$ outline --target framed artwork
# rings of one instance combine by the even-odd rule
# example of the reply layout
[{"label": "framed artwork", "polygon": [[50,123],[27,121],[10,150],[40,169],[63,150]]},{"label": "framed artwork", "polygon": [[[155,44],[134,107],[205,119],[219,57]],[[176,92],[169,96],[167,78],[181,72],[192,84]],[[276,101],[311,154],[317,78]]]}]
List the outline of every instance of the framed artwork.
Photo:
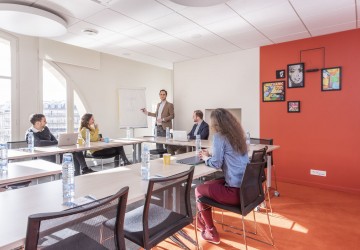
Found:
[{"label": "framed artwork", "polygon": [[321,90],[324,91],[334,91],[341,90],[341,67],[335,67],[331,68],[323,68],[321,71]]},{"label": "framed artwork", "polygon": [[268,102],[285,101],[285,81],[275,81],[271,82],[263,82],[262,84],[263,98],[263,102]]},{"label": "framed artwork", "polygon": [[287,66],[288,82],[288,88],[299,88],[304,87],[304,63],[299,63],[295,64],[290,64]]},{"label": "framed artwork", "polygon": [[285,70],[276,70],[276,79],[281,79],[285,78]]},{"label": "framed artwork", "polygon": [[286,102],[288,103],[287,108],[288,106],[288,113],[299,113],[300,111],[300,101],[290,101]]}]

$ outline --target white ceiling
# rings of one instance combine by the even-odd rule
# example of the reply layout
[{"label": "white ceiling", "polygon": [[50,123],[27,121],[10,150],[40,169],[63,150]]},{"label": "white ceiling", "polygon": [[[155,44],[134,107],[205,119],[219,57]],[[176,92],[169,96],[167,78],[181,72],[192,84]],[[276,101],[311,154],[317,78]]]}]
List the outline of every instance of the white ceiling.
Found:
[{"label": "white ceiling", "polygon": [[[173,63],[273,44],[358,28],[360,24],[360,0],[230,0],[226,3],[210,7],[187,7],[176,4],[168,0],[34,0],[4,1],[0,2],[20,3],[52,11],[67,20],[68,30],[65,35],[51,39],[66,43],[167,68],[172,68]],[[81,31],[85,29],[94,29],[98,31],[97,35],[88,35]]]}]

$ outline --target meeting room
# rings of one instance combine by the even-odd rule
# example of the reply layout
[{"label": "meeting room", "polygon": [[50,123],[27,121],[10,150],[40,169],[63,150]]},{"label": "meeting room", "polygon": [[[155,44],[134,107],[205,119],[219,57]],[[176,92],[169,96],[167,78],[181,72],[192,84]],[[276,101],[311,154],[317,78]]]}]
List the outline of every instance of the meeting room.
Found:
[{"label": "meeting room", "polygon": [[357,77],[360,49],[360,1],[348,0],[269,0],[21,0],[17,1],[0,1],[0,250],[61,249],[262,249],[358,249],[360,244],[360,216],[358,212],[360,186],[357,176],[360,157],[352,152],[360,139],[359,127],[360,121]]}]

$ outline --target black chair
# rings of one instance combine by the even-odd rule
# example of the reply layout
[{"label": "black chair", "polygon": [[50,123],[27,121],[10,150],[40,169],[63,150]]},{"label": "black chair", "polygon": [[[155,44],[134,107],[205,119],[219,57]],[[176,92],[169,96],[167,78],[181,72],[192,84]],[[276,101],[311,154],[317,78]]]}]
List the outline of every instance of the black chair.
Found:
[{"label": "black chair", "polygon": [[[273,145],[273,139],[255,138],[250,138],[250,143],[253,144]],[[280,194],[278,190],[277,182],[276,171],[276,167],[273,163],[273,156],[272,152],[270,152],[267,154],[271,156],[271,162],[272,170],[274,174],[275,184],[275,188],[274,195],[278,197]],[[264,167],[267,168],[267,165]]]},{"label": "black chair", "polygon": [[[12,149],[27,148],[28,147],[27,142],[26,140],[22,141],[13,141],[7,142],[7,147],[8,149]],[[31,183],[31,181],[25,181],[18,183],[9,185],[4,188],[9,189],[16,189],[24,187],[28,187]]]},{"label": "black chair", "polygon": [[114,234],[114,241],[112,247],[121,250],[125,250],[125,242],[123,229],[123,225],[129,188],[125,186],[117,193],[109,197],[67,210],[59,212],[34,214],[29,216],[28,221],[25,246],[25,250],[47,249],[50,250],[61,250],[65,249],[70,250],[95,250],[108,249],[94,239],[100,237],[99,233],[99,227],[104,220],[104,216],[111,217],[115,215]]},{"label": "black chair", "polygon": [[[170,237],[183,228],[193,222],[193,218],[190,201],[190,193],[194,170],[194,166],[189,170],[179,174],[163,178],[156,178],[150,179],[144,205],[126,213],[124,229],[125,237],[127,239],[146,249],[150,249],[167,238]],[[174,188],[179,195],[175,198],[180,198],[176,203],[182,205],[182,207],[174,209],[178,211],[171,210],[167,204],[163,204],[165,199],[162,199],[164,196],[168,198],[170,203],[174,200],[168,196],[174,191]],[[103,223],[104,227],[113,230],[115,220],[111,219]],[[195,231],[196,239],[196,245],[198,246],[197,236]]]},{"label": "black chair", "polygon": [[[265,162],[258,162],[254,163],[249,163],[247,164],[240,189],[240,205],[232,206],[234,205],[227,205],[219,203],[207,197],[200,197],[197,202],[200,202],[209,205],[209,206],[218,208],[238,214],[240,214],[242,218],[243,236],[247,250],[247,244],[246,237],[258,240],[258,239],[246,236],[246,232],[245,226],[244,217],[251,212],[254,214],[255,230],[252,234],[257,234],[255,216],[254,209],[258,206],[263,202],[267,203],[266,202],[264,197],[264,193],[262,183],[262,173],[264,169]],[[271,243],[262,241],[261,242],[271,245],[275,245],[274,244],[271,227],[269,217],[267,210],[266,211],[271,239]],[[231,232],[238,234],[237,232],[230,231]],[[197,221],[196,223],[196,230],[197,228]],[[232,226],[231,226],[233,228],[237,228]]]},{"label": "black chair", "polygon": [[[251,161],[253,163],[262,162],[266,161],[267,146],[266,146],[262,149],[258,150],[254,150],[252,154]],[[266,175],[264,170],[262,173],[262,181],[264,189],[265,197],[267,197],[267,200],[269,203],[270,212],[272,213],[272,209],[270,196],[266,182]],[[257,207],[260,208],[261,206]],[[267,209],[267,207],[264,208]]]}]

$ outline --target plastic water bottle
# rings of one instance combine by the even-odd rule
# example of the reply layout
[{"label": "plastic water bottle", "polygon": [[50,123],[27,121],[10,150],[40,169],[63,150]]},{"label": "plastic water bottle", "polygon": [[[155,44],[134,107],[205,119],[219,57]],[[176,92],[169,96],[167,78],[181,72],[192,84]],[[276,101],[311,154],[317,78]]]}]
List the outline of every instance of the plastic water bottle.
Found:
[{"label": "plastic water bottle", "polygon": [[250,146],[251,142],[250,136],[250,132],[247,132],[246,135],[246,142],[247,146]]},{"label": "plastic water bottle", "polygon": [[8,155],[7,144],[0,144],[0,173],[5,172],[8,170]]},{"label": "plastic water bottle", "polygon": [[196,156],[198,156],[201,150],[201,141],[199,133],[197,136],[196,134],[195,145]]},{"label": "plastic water bottle", "polygon": [[63,155],[62,170],[62,174],[63,194],[63,204],[71,207],[73,200],[74,202],[75,188],[74,172],[75,170],[73,161],[73,157],[71,153],[66,153]]},{"label": "plastic water bottle", "polygon": [[34,151],[34,136],[33,132],[29,132],[28,135],[27,141],[28,145],[28,149],[32,152]]},{"label": "plastic water bottle", "polygon": [[169,127],[166,127],[166,140],[169,140],[170,138],[170,131]]},{"label": "plastic water bottle", "polygon": [[126,132],[126,138],[129,139],[132,137],[131,128],[127,127]]},{"label": "plastic water bottle", "polygon": [[150,176],[150,153],[148,148],[145,144],[141,157],[141,176],[143,180],[149,180]]},{"label": "plastic water bottle", "polygon": [[85,138],[86,146],[90,146],[90,130],[88,129],[86,129],[86,137]]}]

